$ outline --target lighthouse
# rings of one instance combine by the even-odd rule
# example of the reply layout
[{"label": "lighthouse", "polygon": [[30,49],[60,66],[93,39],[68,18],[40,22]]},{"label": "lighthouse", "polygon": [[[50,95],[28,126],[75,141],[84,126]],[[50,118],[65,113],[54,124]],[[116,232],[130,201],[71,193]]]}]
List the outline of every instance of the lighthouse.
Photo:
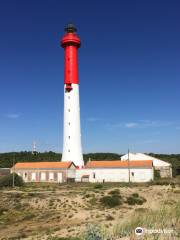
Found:
[{"label": "lighthouse", "polygon": [[72,161],[77,167],[81,168],[84,164],[82,151],[81,138],[80,115],[79,91],[78,65],[78,48],[80,47],[81,43],[80,39],[76,33],[77,31],[76,27],[72,24],[68,24],[65,28],[65,33],[61,41],[61,45],[64,49],[64,127],[63,146],[62,161]]}]

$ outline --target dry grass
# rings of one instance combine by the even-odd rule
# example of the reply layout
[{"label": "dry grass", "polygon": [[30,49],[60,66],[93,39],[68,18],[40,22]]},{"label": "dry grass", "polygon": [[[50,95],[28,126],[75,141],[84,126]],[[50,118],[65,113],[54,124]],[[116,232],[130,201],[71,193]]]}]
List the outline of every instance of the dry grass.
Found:
[{"label": "dry grass", "polygon": [[[87,224],[92,224],[100,227],[103,231],[103,237],[110,235],[117,239],[125,238],[139,225],[149,228],[162,227],[170,228],[170,225],[174,229],[178,228],[180,214],[178,210],[178,198],[180,195],[180,188],[177,186],[173,187],[166,185],[142,185],[112,184],[101,185],[87,184],[70,184],[66,185],[50,184],[29,184],[24,187],[18,188],[14,190],[10,189],[5,190],[1,190],[0,194],[1,198],[0,205],[0,239],[25,239],[29,240],[34,239],[55,239],[74,240],[79,239],[86,230]],[[110,196],[121,196],[122,204],[110,208],[102,205],[100,200],[105,196],[112,197]],[[126,203],[126,199],[131,196],[137,197],[137,192],[140,197],[146,198],[147,202],[144,202],[141,206],[135,205],[130,206]]]}]

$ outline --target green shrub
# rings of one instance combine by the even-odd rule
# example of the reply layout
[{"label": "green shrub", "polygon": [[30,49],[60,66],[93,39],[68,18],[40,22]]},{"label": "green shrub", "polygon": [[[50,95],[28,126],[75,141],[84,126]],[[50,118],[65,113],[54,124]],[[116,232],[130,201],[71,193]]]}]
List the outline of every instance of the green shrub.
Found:
[{"label": "green shrub", "polygon": [[114,220],[114,217],[110,215],[107,215],[106,218],[107,222],[108,221]]},{"label": "green shrub", "polygon": [[94,187],[95,189],[99,189],[103,188],[103,185],[101,184],[95,184]]},{"label": "green shrub", "polygon": [[117,195],[113,195],[111,196],[105,196],[100,199],[100,201],[105,207],[109,207],[112,208],[122,204],[122,202],[119,196]]},{"label": "green shrub", "polygon": [[[12,187],[13,183],[13,174],[10,174],[1,178],[0,179],[0,188],[3,187]],[[23,186],[24,184],[24,182],[22,178],[15,173],[14,174],[14,185],[17,186]]]},{"label": "green shrub", "polygon": [[85,197],[86,198],[88,198],[92,196],[90,194],[86,194]]},{"label": "green shrub", "polygon": [[140,197],[139,196],[139,194],[137,193],[133,193],[132,196],[136,198]]},{"label": "green shrub", "polygon": [[113,189],[115,190],[111,190],[108,194],[113,195],[120,195],[120,190],[118,189]]},{"label": "green shrub", "polygon": [[145,201],[146,203],[146,199],[140,196],[138,195],[140,194],[135,193],[130,196],[128,197],[127,198],[126,202],[130,205],[136,205],[137,204],[138,205],[142,205]]}]

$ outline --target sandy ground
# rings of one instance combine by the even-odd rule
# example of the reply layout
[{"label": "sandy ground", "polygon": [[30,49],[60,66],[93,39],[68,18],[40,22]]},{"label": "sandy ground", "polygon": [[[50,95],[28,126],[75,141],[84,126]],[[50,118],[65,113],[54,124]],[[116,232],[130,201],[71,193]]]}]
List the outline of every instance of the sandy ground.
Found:
[{"label": "sandy ground", "polygon": [[[13,190],[0,190],[0,239],[41,239],[50,239],[50,236],[67,237],[72,237],[79,236],[85,229],[88,223],[90,223],[103,226],[108,231],[113,231],[113,228],[116,223],[122,223],[128,219],[137,208],[152,209],[159,209],[165,201],[169,201],[171,205],[178,200],[180,196],[180,188],[176,186],[176,187],[156,185],[150,186],[135,186],[131,187],[116,185],[108,185],[101,189],[96,189],[93,185],[85,184],[73,184],[64,186],[52,185],[39,185],[33,186],[29,185],[28,187]],[[109,208],[103,207],[99,200],[102,197],[109,194],[109,192],[114,189],[119,189],[121,196],[125,199],[133,193],[137,193],[147,200],[143,205],[139,206],[140,205],[131,206],[126,203],[123,204],[114,208]],[[121,238],[125,240],[129,238]]]}]

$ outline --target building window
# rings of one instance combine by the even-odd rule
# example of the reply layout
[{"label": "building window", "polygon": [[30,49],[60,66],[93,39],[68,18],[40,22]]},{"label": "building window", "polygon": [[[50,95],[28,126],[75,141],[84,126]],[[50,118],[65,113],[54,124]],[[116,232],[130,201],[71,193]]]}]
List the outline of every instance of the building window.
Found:
[{"label": "building window", "polygon": [[70,149],[67,151],[70,152]]},{"label": "building window", "polygon": [[67,124],[70,125],[70,122]]},{"label": "building window", "polygon": [[67,137],[70,139],[70,136]]},{"label": "building window", "polygon": [[70,112],[70,109],[67,110]]},{"label": "building window", "polygon": [[95,171],[93,174],[93,177],[95,180],[96,176]]},{"label": "building window", "polygon": [[70,96],[68,96],[68,99],[70,99]]},{"label": "building window", "polygon": [[134,172],[131,172],[131,175],[134,176]]}]

